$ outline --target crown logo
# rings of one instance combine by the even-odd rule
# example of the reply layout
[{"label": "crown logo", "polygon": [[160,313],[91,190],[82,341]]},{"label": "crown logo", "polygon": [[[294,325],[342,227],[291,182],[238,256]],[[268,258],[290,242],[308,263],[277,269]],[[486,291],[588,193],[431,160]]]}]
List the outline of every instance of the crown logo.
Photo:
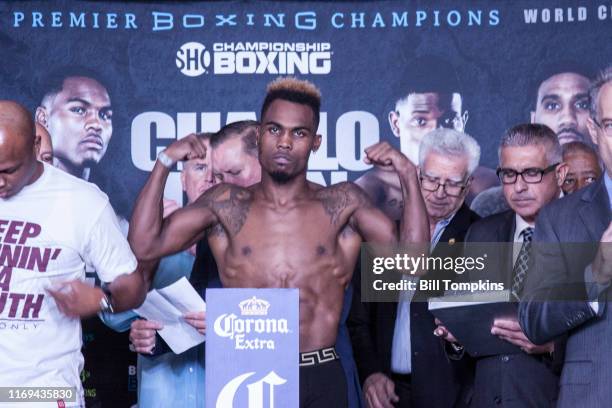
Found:
[{"label": "crown logo", "polygon": [[268,314],[268,310],[270,306],[270,303],[262,299],[257,299],[254,295],[252,298],[244,300],[238,304],[241,311],[241,315],[256,316],[264,316]]}]

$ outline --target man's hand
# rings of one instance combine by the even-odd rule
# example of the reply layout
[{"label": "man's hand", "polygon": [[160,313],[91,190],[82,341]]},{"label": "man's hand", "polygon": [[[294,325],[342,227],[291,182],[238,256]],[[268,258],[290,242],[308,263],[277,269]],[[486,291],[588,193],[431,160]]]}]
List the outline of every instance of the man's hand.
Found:
[{"label": "man's hand", "polygon": [[165,150],[166,155],[176,162],[181,161],[185,161],[198,158],[203,160],[206,156],[207,152],[206,146],[202,138],[200,138],[195,134],[191,134],[174,142],[169,146]]},{"label": "man's hand", "polygon": [[183,317],[186,322],[192,326],[197,329],[200,334],[205,335],[206,333],[206,315],[205,310],[201,312],[189,312],[184,314]]},{"label": "man's hand", "polygon": [[156,342],[155,338],[156,330],[159,330],[163,328],[162,324],[158,322],[140,319],[139,319],[132,322],[129,337],[130,341],[134,347],[134,351],[144,354],[152,354]]},{"label": "man's hand", "polygon": [[91,286],[79,280],[72,280],[74,281],[63,282],[55,285],[51,288],[47,288],[47,292],[55,299],[58,308],[60,312],[70,317],[87,317],[96,314],[100,309],[100,302],[104,295],[103,291],[99,288]]},{"label": "man's hand", "polygon": [[451,343],[458,343],[457,339],[453,336],[453,335],[443,324],[439,319],[435,318],[435,323],[438,327],[434,330],[433,334],[436,336],[441,338]]},{"label": "man's hand", "polygon": [[394,390],[395,386],[392,380],[383,373],[378,372],[372,374],[366,378],[363,388],[363,392],[366,400],[366,406],[370,408],[392,408],[394,407],[393,403],[397,403],[399,401],[399,397],[395,394]]},{"label": "man's hand", "polygon": [[393,170],[400,173],[415,172],[417,167],[403,154],[398,150],[393,147],[387,142],[380,142],[365,149],[366,156],[363,160],[368,164],[378,165],[382,170]]},{"label": "man's hand", "polygon": [[600,240],[600,244],[596,255],[592,265],[593,276],[597,283],[605,285],[609,283],[612,279],[612,221],[604,232]]},{"label": "man's hand", "polygon": [[517,318],[505,318],[495,319],[491,330],[491,334],[496,335],[500,338],[520,347],[526,354],[539,354],[550,353],[554,351],[554,342],[550,342],[543,345],[535,345],[526,337],[519,324]]}]

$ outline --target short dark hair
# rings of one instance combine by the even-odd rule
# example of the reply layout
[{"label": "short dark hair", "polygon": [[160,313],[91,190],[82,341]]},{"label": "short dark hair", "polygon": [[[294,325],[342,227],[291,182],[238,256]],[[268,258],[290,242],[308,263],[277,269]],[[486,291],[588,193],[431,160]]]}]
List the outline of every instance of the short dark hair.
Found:
[{"label": "short dark hair", "polygon": [[244,146],[244,151],[248,154],[255,157],[258,157],[256,138],[256,129],[259,125],[259,122],[251,120],[245,120],[241,121],[233,122],[224,126],[210,137],[210,144],[213,149],[231,138],[241,136]]},{"label": "short dark hair", "polygon": [[547,145],[546,154],[549,165],[563,161],[561,147],[555,132],[546,125],[540,124],[525,123],[511,127],[502,137],[498,151],[498,155],[501,163],[501,150],[505,147],[512,147],[538,145]]},{"label": "short dark hair", "polygon": [[535,111],[537,104],[538,91],[542,83],[554,76],[566,73],[573,73],[587,78],[589,81],[594,77],[595,71],[592,67],[583,62],[579,62],[571,60],[561,60],[559,61],[547,61],[542,65],[537,68],[535,74],[532,78],[529,92],[527,94],[529,99],[526,104],[529,108],[529,111]]},{"label": "short dark hair", "polygon": [[449,60],[435,55],[423,55],[407,62],[405,67],[400,73],[400,77],[395,80],[397,91],[396,99],[401,100],[414,93],[436,93],[446,95],[451,95],[454,93],[462,93],[459,79],[454,66]]},{"label": "short dark hair", "polygon": [[309,106],[313,111],[315,123],[315,132],[319,124],[321,99],[321,94],[319,90],[315,85],[308,81],[299,79],[292,77],[281,77],[269,83],[267,87],[267,92],[260,113],[260,120],[263,120],[264,115],[272,102],[278,99]]},{"label": "short dark hair", "polygon": [[105,88],[111,98],[111,93],[104,79],[99,72],[86,67],[74,65],[56,68],[41,75],[35,82],[35,86],[34,93],[37,97],[37,103],[42,104],[44,99],[49,96],[54,95],[62,91],[66,79],[76,77],[83,77],[93,79]]},{"label": "short dark hair", "polygon": [[566,154],[570,154],[576,152],[582,152],[593,156],[599,160],[598,152],[590,145],[581,141],[573,141],[562,145],[562,154],[564,158]]}]

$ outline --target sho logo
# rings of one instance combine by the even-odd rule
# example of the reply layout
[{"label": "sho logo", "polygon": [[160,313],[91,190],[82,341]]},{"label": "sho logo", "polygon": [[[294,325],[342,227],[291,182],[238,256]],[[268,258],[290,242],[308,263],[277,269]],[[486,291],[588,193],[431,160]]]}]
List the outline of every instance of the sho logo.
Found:
[{"label": "sho logo", "polygon": [[175,61],[177,66],[184,75],[191,77],[199,76],[207,72],[207,69],[211,61],[211,57],[210,53],[203,44],[196,42],[189,42],[182,45],[177,52]]},{"label": "sho logo", "polygon": [[217,42],[207,49],[203,44],[196,42],[189,42],[182,45],[176,54],[176,64],[183,74],[192,77],[199,76],[205,73],[211,73],[215,75],[245,74],[249,75],[256,74],[284,75],[289,74],[328,75],[331,71],[332,45],[326,42]]},{"label": "sho logo", "polygon": [[[269,395],[269,401],[268,408],[274,408],[275,394],[275,386],[283,385],[288,381],[277,375],[274,371],[270,371],[267,375],[258,381],[246,384],[248,395],[248,408],[264,408],[264,396],[265,394],[264,385],[268,385]],[[255,372],[250,372],[240,375],[232,379],[223,387],[218,396],[216,403],[216,408],[233,408],[234,399],[241,386],[247,379],[255,374]]]}]

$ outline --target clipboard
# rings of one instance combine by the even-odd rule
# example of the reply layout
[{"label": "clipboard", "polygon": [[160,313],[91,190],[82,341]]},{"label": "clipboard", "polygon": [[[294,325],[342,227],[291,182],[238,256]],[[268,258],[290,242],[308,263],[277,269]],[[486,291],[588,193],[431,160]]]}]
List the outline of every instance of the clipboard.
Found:
[{"label": "clipboard", "polygon": [[469,295],[453,295],[430,299],[428,307],[430,312],[441,321],[455,337],[469,355],[473,357],[479,357],[504,354],[514,354],[522,352],[520,348],[490,333],[491,328],[495,319],[505,317],[517,317],[518,304],[509,300],[510,296],[509,291],[498,291],[496,292],[470,293]]}]

